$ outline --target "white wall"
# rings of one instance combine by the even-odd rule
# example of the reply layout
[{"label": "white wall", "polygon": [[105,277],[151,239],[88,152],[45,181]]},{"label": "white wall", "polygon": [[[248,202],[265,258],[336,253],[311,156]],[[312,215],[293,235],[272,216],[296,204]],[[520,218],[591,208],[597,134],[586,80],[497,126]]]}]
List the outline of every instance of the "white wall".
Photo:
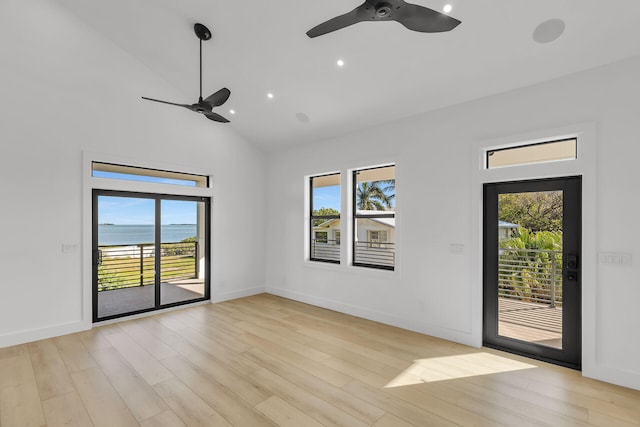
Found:
[{"label": "white wall", "polygon": [[[95,152],[137,161],[175,165],[185,170],[211,171],[214,181],[213,222],[212,298],[218,300],[262,291],[264,287],[264,221],[262,216],[254,216],[255,207],[263,205],[265,156],[226,126],[211,122],[189,111],[140,100],[141,94],[179,100],[184,97],[142,65],[93,31],[53,2],[41,0],[3,0],[0,4],[0,51],[3,57],[0,72],[0,237],[0,347],[90,327],[91,320],[83,312],[83,297],[91,285],[84,280],[82,265],[83,241],[82,152]],[[62,244],[79,245],[70,253],[62,253]]]},{"label": "white wall", "polygon": [[[637,331],[640,320],[640,260],[637,245],[637,225],[640,215],[638,161],[640,154],[640,77],[640,59],[636,58],[549,82],[333,139],[273,154],[269,157],[268,212],[267,290],[277,294],[472,345],[481,343],[479,316],[482,304],[476,257],[480,255],[473,247],[479,233],[479,213],[472,195],[478,192],[471,167],[474,143],[529,133],[539,134],[576,123],[594,122],[596,130],[597,181],[590,190],[588,200],[597,200],[597,215],[591,215],[596,228],[587,230],[596,252],[626,252],[633,256],[632,266],[591,265],[588,270],[598,273],[586,279],[591,285],[585,288],[585,301],[594,302],[583,306],[584,335],[592,344],[583,347],[584,375],[640,389],[640,342]],[[396,220],[398,267],[395,273],[369,271],[347,266],[321,265],[304,261],[304,175],[378,164],[396,161],[397,201]],[[451,254],[450,244],[464,244],[464,254]],[[593,252],[586,259],[598,259]]]}]

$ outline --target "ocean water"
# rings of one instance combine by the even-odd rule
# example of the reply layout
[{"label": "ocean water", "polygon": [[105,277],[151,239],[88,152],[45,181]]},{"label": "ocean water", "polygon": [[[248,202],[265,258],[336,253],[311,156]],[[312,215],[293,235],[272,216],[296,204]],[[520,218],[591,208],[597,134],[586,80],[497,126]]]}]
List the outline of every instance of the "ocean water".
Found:
[{"label": "ocean water", "polygon": [[[131,245],[145,243],[154,243],[154,225],[98,225],[98,245]],[[179,242],[186,238],[195,237],[197,228],[196,224],[182,224],[178,225],[163,225],[161,228],[161,243],[166,243]]]}]

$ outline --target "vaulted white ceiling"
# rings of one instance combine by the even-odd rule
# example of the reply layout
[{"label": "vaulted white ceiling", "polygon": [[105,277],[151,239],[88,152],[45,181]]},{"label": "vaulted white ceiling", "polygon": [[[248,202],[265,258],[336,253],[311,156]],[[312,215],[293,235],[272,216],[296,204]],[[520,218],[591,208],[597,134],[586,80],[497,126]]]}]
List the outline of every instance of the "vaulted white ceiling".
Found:
[{"label": "vaulted white ceiling", "polygon": [[[211,126],[229,126],[252,142],[268,151],[310,142],[528,85],[640,54],[640,0],[415,0],[414,3],[440,11],[447,2],[454,7],[449,14],[463,22],[459,27],[448,33],[428,34],[409,31],[396,22],[365,22],[313,39],[306,37],[306,31],[325,20],[347,12],[360,4],[362,0],[256,0],[234,1],[210,0],[56,0],[97,31],[118,45],[176,88],[184,97],[175,100],[160,90],[142,95],[182,103],[194,103],[198,95],[198,40],[193,32],[193,24],[200,21],[211,29],[213,38],[203,44],[205,97],[222,87],[228,87],[232,93],[228,103],[214,110],[233,121],[227,125],[211,122]],[[533,40],[535,27],[550,19],[562,19],[565,24],[565,33],[552,43],[540,44]],[[149,102],[149,109],[175,108]],[[176,108],[175,115],[194,113]],[[339,58],[346,64],[342,67],[335,65]],[[275,95],[273,99],[266,98],[269,91]]]}]

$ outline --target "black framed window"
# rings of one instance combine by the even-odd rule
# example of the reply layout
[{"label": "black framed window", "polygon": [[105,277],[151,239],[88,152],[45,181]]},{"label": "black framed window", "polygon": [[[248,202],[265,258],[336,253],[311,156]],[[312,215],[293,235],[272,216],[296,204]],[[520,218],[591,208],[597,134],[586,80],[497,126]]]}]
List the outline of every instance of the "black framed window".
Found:
[{"label": "black framed window", "polygon": [[353,201],[353,265],[372,268],[395,270],[395,211],[396,207],[395,170],[395,165],[388,165],[379,167],[357,170],[353,171],[353,187],[352,191]]},{"label": "black framed window", "polygon": [[333,173],[309,178],[310,198],[309,208],[310,216],[309,229],[310,243],[310,260],[331,263],[340,263],[341,250],[340,239],[340,190],[340,173]]}]

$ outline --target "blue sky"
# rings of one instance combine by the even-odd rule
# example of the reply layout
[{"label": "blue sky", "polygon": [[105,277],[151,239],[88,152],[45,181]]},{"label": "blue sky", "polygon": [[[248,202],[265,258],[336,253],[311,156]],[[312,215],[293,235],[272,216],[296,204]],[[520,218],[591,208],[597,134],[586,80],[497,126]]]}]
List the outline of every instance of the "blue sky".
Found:
[{"label": "blue sky", "polygon": [[328,186],[326,187],[318,187],[313,189],[313,194],[314,198],[313,203],[313,208],[316,209],[327,208],[331,208],[340,211],[340,186]]},{"label": "blue sky", "polygon": [[[98,224],[108,223],[120,225],[153,225],[155,218],[155,200],[151,199],[123,197],[99,196],[98,203]],[[167,200],[162,200],[161,204],[162,212],[162,224],[197,224],[197,202],[189,201]]]}]

